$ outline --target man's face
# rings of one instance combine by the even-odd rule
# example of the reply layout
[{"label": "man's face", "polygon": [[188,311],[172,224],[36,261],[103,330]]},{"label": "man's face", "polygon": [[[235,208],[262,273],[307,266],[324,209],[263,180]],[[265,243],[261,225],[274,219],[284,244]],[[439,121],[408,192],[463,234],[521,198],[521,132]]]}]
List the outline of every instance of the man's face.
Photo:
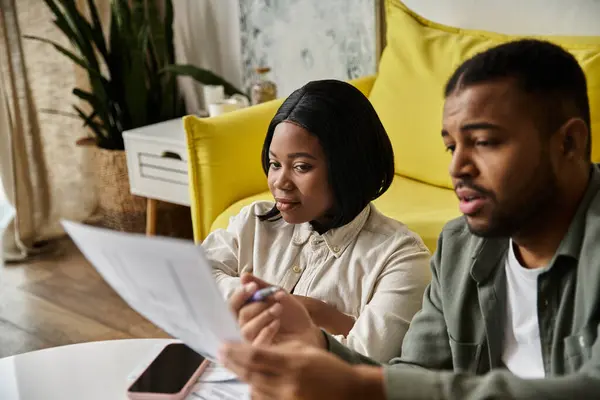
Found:
[{"label": "man's face", "polygon": [[445,145],[453,153],[449,170],[459,201],[460,210],[465,216],[471,232],[480,236],[511,236],[545,213],[553,206],[558,188],[552,160],[552,147],[549,133],[540,133],[532,97],[522,92],[512,80],[506,79],[459,88],[447,98],[444,107],[442,135]]}]

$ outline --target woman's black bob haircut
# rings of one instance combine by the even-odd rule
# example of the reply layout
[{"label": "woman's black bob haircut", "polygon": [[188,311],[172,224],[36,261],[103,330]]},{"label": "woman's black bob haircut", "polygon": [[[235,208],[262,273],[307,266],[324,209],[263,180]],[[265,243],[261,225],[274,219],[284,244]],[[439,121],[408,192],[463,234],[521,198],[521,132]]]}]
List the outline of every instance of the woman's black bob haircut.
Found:
[{"label": "woman's black bob haircut", "polygon": [[[262,165],[264,172],[268,174],[270,158],[269,150],[276,126],[284,121],[288,121],[300,126],[318,138],[325,154],[330,186],[333,192],[334,204],[331,214],[331,223],[324,230],[342,226],[352,221],[370,202],[383,194],[391,185],[394,175],[394,156],[390,140],[376,112],[367,98],[354,86],[338,80],[321,80],[310,82],[290,95],[283,103],[270,123],[262,149]],[[274,220],[280,217],[279,211],[275,208],[258,217],[262,220]]]}]

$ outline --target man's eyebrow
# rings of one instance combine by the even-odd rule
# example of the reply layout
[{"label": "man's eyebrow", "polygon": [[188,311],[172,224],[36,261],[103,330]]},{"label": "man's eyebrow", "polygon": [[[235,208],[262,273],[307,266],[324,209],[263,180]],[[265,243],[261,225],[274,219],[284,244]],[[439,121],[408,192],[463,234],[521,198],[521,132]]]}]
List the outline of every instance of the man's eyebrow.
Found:
[{"label": "man's eyebrow", "polygon": [[488,130],[501,131],[504,129],[500,126],[492,123],[484,122],[476,122],[474,123],[468,123],[461,126],[461,131],[485,130]]}]

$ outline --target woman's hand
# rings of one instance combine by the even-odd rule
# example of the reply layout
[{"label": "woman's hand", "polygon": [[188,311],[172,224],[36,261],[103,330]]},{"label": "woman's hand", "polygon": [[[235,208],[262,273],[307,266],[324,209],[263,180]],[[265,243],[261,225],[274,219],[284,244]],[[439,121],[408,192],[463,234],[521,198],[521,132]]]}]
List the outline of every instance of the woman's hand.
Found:
[{"label": "woman's hand", "polygon": [[255,281],[244,283],[242,279],[242,286],[234,292],[228,301],[230,309],[236,318],[240,327],[243,338],[252,343],[258,344],[271,342],[279,330],[280,321],[278,317],[281,312],[281,305],[274,301],[272,297],[261,301],[246,303],[257,290],[271,286],[264,281],[256,282]]},{"label": "woman's hand", "polygon": [[229,299],[230,308],[238,320],[244,339],[256,345],[292,341],[298,341],[315,347],[326,348],[325,338],[318,326],[314,324],[309,313],[302,303],[289,294],[282,290],[263,301],[251,303],[246,303],[255,291],[272,285],[257,278],[250,274],[244,274],[241,278],[242,286]]},{"label": "woman's hand", "polygon": [[355,319],[339,311],[333,306],[326,303],[320,300],[304,296],[294,295],[294,298],[298,300],[307,310],[314,324],[324,329],[330,334],[347,336],[355,323]]}]

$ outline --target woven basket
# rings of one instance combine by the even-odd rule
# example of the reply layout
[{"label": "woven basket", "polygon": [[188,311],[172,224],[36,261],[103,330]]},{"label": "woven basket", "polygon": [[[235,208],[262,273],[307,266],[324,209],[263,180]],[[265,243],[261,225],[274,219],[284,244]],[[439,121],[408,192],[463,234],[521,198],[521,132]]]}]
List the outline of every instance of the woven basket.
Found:
[{"label": "woven basket", "polygon": [[[144,233],[146,226],[146,210],[147,198],[131,195],[125,151],[119,150],[108,150],[96,147],[93,153],[97,189],[99,204],[98,212],[100,217],[100,225],[116,230],[135,233]],[[157,235],[177,237],[192,239],[193,235],[190,210],[188,207],[162,202],[157,202]]]}]

